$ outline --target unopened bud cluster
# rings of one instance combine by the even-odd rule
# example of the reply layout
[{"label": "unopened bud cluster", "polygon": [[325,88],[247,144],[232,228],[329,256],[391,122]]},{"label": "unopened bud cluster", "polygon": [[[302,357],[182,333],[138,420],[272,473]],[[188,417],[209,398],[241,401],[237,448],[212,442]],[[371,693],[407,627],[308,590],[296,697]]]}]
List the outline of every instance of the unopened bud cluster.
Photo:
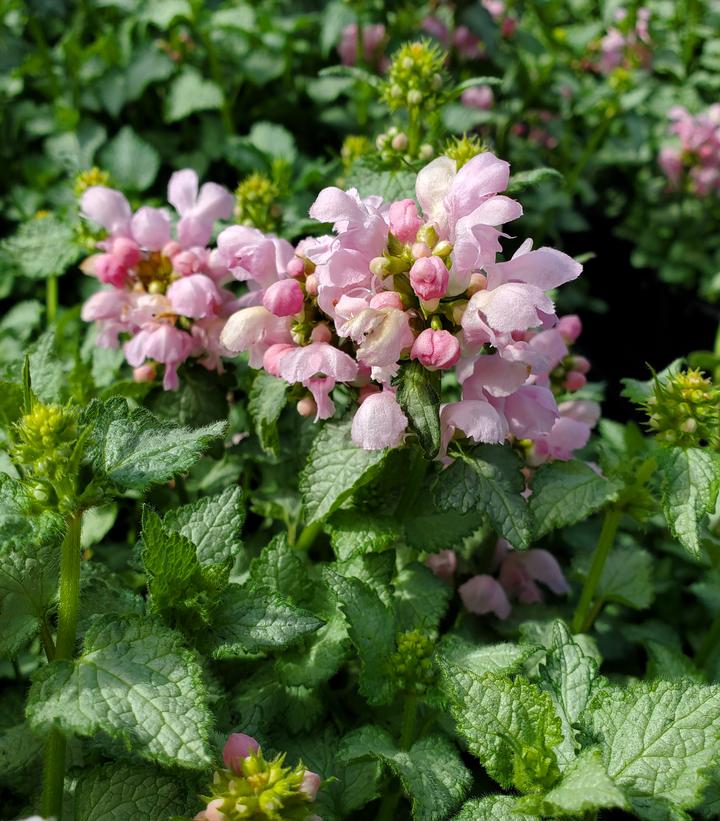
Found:
[{"label": "unopened bud cluster", "polygon": [[538,791],[538,787],[548,789],[559,779],[560,773],[554,753],[533,748],[517,749],[513,759],[513,781],[521,791],[530,793]]},{"label": "unopened bud cluster", "polygon": [[435,151],[432,145],[426,142],[419,145],[416,152],[412,153],[410,149],[410,141],[408,135],[393,125],[387,131],[378,135],[375,142],[378,151],[383,162],[390,163],[399,159],[409,163],[418,160],[427,161],[433,158]]},{"label": "unopened bud cluster", "polygon": [[720,388],[699,370],[693,369],[674,374],[663,380],[656,379],[653,392],[643,407],[649,415],[648,425],[656,434],[658,440],[665,444],[685,447],[708,446],[717,448],[720,444]]},{"label": "unopened bud cluster", "polygon": [[235,206],[234,215],[237,222],[241,224],[250,225],[263,231],[277,230],[282,216],[282,209],[277,201],[280,196],[279,186],[266,175],[260,172],[254,172],[239,183],[235,191]]},{"label": "unopened bud cluster", "polygon": [[443,90],[446,86],[446,74],[444,68],[446,56],[442,50],[428,41],[423,41],[404,44],[395,54],[382,90],[382,98],[391,110],[421,108],[426,112],[437,109],[444,101]]},{"label": "unopened bud cluster", "polygon": [[78,198],[88,189],[93,186],[99,185],[108,186],[110,179],[110,173],[95,166],[91,168],[78,173],[74,182],[74,193]]},{"label": "unopened bud cluster", "polygon": [[451,137],[446,144],[443,154],[456,162],[458,170],[464,166],[471,159],[481,153],[488,150],[477,135],[471,135],[463,134],[463,137]]},{"label": "unopened bud cluster", "polygon": [[432,659],[434,647],[434,641],[433,637],[419,630],[400,633],[396,638],[397,650],[392,657],[392,668],[398,688],[403,692],[414,695],[423,695],[432,684],[435,678],[435,671]]},{"label": "unopened bud cluster", "polygon": [[267,819],[271,821],[320,821],[311,810],[321,782],[319,775],[306,770],[301,761],[294,767],[284,766],[285,754],[281,754],[267,762],[256,740],[242,733],[230,735],[223,752],[223,756],[227,769],[218,770],[215,774],[209,795],[202,796],[208,806],[196,816],[196,821],[239,821],[243,819]]}]

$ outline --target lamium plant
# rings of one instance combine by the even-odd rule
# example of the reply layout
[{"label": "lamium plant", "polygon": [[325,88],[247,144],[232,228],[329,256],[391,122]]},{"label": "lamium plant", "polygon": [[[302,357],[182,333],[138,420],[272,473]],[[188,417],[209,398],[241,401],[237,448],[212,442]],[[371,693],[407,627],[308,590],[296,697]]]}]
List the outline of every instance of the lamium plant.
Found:
[{"label": "lamium plant", "polygon": [[[0,298],[9,299],[0,323],[0,810],[7,819],[201,821],[471,821],[523,819],[711,819],[720,814],[720,354],[695,350],[661,370],[626,371],[619,397],[605,349],[632,330],[609,310],[600,330],[592,252],[607,239],[601,230],[577,234],[591,201],[625,230],[635,217],[613,193],[606,154],[629,134],[644,133],[649,160],[636,175],[665,175],[632,202],[714,198],[714,108],[699,114],[707,76],[667,121],[667,92],[646,106],[663,109],[661,163],[645,126],[644,95],[708,59],[708,33],[663,34],[667,3],[613,10],[595,23],[572,23],[580,3],[382,4],[204,4],[192,2],[137,11],[103,5],[78,11],[66,33],[58,18],[45,31],[20,7],[1,12],[16,37],[33,37],[32,59],[0,83],[23,141],[46,135],[51,117],[68,117],[64,133],[47,136],[47,192],[28,187],[37,154],[29,151],[5,219],[22,223],[0,246]],[[652,226],[668,216],[653,205],[635,249],[653,245]],[[103,150],[101,111],[124,125]],[[94,73],[112,47],[115,62],[100,86]],[[28,84],[28,105],[14,100],[16,82]],[[76,59],[83,69],[66,89],[66,70]],[[666,47],[680,42],[682,68]],[[703,268],[705,245],[688,266]]]}]

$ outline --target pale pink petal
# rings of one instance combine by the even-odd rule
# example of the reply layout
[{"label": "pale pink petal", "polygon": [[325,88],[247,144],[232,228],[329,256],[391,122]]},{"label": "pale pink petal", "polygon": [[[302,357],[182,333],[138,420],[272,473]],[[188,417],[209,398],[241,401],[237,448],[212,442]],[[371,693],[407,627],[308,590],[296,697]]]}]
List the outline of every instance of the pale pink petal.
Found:
[{"label": "pale pink petal", "polygon": [[442,227],[446,225],[447,220],[444,201],[456,174],[456,162],[447,157],[441,155],[424,167],[418,174],[416,181],[416,197],[427,219],[438,224]]},{"label": "pale pink petal", "polygon": [[132,213],[128,201],[122,193],[104,186],[92,186],[83,193],[81,200],[81,210],[83,214],[115,236],[128,236],[130,232],[130,224]]},{"label": "pale pink petal", "polygon": [[173,282],[168,289],[166,295],[172,307],[174,312],[182,316],[199,319],[216,313],[217,309],[222,302],[222,298],[216,285],[210,278],[202,274],[194,274],[180,279]]},{"label": "pale pink petal", "polygon": [[552,289],[577,278],[582,271],[582,266],[567,255],[555,249],[544,247],[539,249],[525,253],[506,262],[485,265],[485,269],[488,276],[488,286],[490,290],[509,282],[523,282],[545,291]]},{"label": "pale pink petal", "polygon": [[518,558],[532,577],[545,585],[554,593],[558,595],[567,595],[571,589],[555,557],[547,551],[542,549],[531,549],[516,554]]},{"label": "pale pink petal", "polygon": [[351,434],[353,443],[367,450],[379,450],[389,447],[395,447],[402,444],[408,421],[396,399],[394,392],[386,390],[381,393],[372,394],[365,399],[356,412],[352,424]]},{"label": "pale pink petal", "polygon": [[190,211],[195,203],[198,191],[198,175],[193,169],[185,169],[173,173],[168,184],[167,198],[181,216]]},{"label": "pale pink petal", "polygon": [[333,346],[326,343],[311,343],[310,345],[299,347],[284,356],[280,365],[280,376],[291,384],[298,382],[302,383],[316,376],[329,376],[339,381],[348,382],[356,378],[358,371],[358,365],[356,361],[346,354]]},{"label": "pale pink petal", "polygon": [[327,377],[313,377],[306,380],[303,383],[310,391],[315,401],[316,407],[315,421],[326,419],[332,417],[335,411],[335,405],[329,395],[335,387],[336,381],[333,377]]},{"label": "pale pink petal", "polygon": [[533,438],[549,432],[552,428],[558,416],[557,406],[552,392],[545,387],[534,385],[526,385],[516,391],[505,400],[504,411],[511,433],[519,438]]},{"label": "pale pink petal", "polygon": [[473,577],[458,588],[458,592],[465,607],[469,612],[479,615],[484,615],[492,612],[499,618],[504,620],[510,615],[511,606],[504,589],[494,578],[488,575],[478,575]]},{"label": "pale pink petal", "polygon": [[529,367],[523,362],[515,362],[504,359],[499,354],[483,355],[477,358],[471,376],[463,382],[463,399],[484,399],[483,391],[492,396],[501,397],[510,395],[524,384],[529,374]]},{"label": "pale pink petal", "polygon": [[147,206],[143,206],[132,216],[131,229],[133,237],[139,245],[151,251],[160,251],[170,239],[170,221],[167,213],[163,210]]},{"label": "pale pink petal", "polygon": [[465,400],[460,402],[448,404],[442,408],[440,417],[444,450],[456,430],[460,430],[468,437],[477,442],[496,444],[504,441],[508,433],[508,426],[504,416],[500,413],[488,402],[480,400]]}]

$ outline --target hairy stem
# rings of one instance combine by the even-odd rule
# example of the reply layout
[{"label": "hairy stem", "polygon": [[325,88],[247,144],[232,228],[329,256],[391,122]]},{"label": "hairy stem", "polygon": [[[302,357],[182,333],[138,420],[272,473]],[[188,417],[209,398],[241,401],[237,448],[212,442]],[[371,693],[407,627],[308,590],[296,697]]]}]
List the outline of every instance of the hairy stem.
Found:
[{"label": "hairy stem", "polygon": [[592,602],[604,567],[614,541],[620,520],[621,511],[615,508],[609,508],[606,512],[599,538],[594,551],[589,573],[584,583],[579,602],[573,618],[571,628],[573,633],[578,633],[588,630],[599,610],[590,618]]},{"label": "hairy stem", "polygon": [[297,550],[306,551],[311,547],[315,540],[321,529],[321,522],[315,522],[306,526],[301,532],[294,544],[294,546]]},{"label": "hairy stem", "polygon": [[[55,660],[70,660],[73,656],[76,638],[79,599],[80,559],[80,543],[82,512],[77,512],[70,519],[62,547],[60,575],[57,642],[55,648]],[[54,817],[57,821],[61,821],[65,772],[66,740],[59,728],[53,728],[50,732],[45,753],[42,804],[42,813],[44,817]]]},{"label": "hairy stem", "polygon": [[50,276],[46,282],[46,318],[48,325],[56,321],[58,304],[58,281],[56,276]]}]

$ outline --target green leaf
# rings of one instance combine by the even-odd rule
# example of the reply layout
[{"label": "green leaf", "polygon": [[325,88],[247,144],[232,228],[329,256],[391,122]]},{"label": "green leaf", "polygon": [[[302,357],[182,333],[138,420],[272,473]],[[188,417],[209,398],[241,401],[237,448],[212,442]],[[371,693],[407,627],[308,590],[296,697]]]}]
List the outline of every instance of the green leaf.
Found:
[{"label": "green leaf", "polygon": [[210,372],[201,366],[186,364],[183,369],[182,379],[177,391],[165,391],[158,386],[148,399],[147,406],[155,415],[174,424],[198,426],[209,424],[228,417],[229,411],[226,389],[215,373]]},{"label": "green leaf", "polygon": [[362,197],[374,195],[382,196],[387,203],[400,199],[415,197],[415,186],[416,174],[408,169],[388,169],[381,167],[372,155],[354,160],[345,180],[345,189],[356,188]]},{"label": "green leaf", "polygon": [[672,533],[691,554],[700,555],[700,532],[702,523],[708,514],[714,511],[720,484],[720,456],[708,450],[697,448],[684,449],[673,447],[658,449],[658,458],[662,472],[662,492],[661,503],[664,514]]},{"label": "green leaf", "polygon": [[192,503],[168,511],[163,518],[163,526],[179,532],[194,544],[198,561],[201,565],[218,563],[236,557],[242,548],[242,541],[240,535],[245,519],[242,490],[238,485],[232,485],[220,493],[210,496],[204,496]]},{"label": "green leaf", "polygon": [[573,524],[584,519],[601,508],[615,497],[619,489],[619,485],[599,475],[588,465],[579,461],[557,461],[541,466],[532,481],[532,495],[529,502],[530,511],[533,518],[536,539],[557,528]]},{"label": "green leaf", "polygon": [[527,644],[503,643],[491,645],[479,645],[455,634],[450,633],[445,635],[441,641],[439,651],[442,657],[449,666],[458,668],[475,674],[479,676],[489,672],[507,675],[515,673],[521,670],[525,662],[539,651],[535,645]]},{"label": "green leaf", "polygon": [[274,123],[261,121],[254,123],[248,136],[248,141],[258,150],[272,158],[285,160],[291,165],[297,157],[297,151],[293,135],[282,126]]},{"label": "green leaf", "polygon": [[15,234],[0,243],[0,250],[6,253],[19,274],[30,279],[46,279],[53,276],[60,276],[79,259],[82,250],[75,241],[75,234],[72,226],[56,217],[49,215],[22,223]]},{"label": "green leaf", "polygon": [[54,330],[48,330],[28,349],[32,391],[38,399],[46,403],[60,402],[64,399],[67,386],[62,364],[57,354],[55,335]]},{"label": "green leaf", "polygon": [[540,686],[550,694],[561,721],[564,739],[557,751],[560,762],[566,766],[572,762],[579,747],[575,734],[575,728],[590,699],[597,673],[597,664],[595,659],[585,654],[579,644],[575,642],[566,625],[558,620],[553,624],[552,639],[553,643],[546,656],[545,664],[540,666]]},{"label": "green leaf", "polygon": [[668,377],[680,372],[686,365],[685,358],[678,358],[672,362],[655,376],[649,380],[643,381],[627,378],[620,379],[624,386],[621,396],[625,397],[635,404],[641,405],[653,394],[656,377],[660,382],[667,381]]},{"label": "green leaf", "polygon": [[395,595],[395,608],[397,616],[398,630],[407,631],[421,627],[431,629],[436,628],[445,613],[452,594],[452,588],[435,576],[429,568],[422,564],[414,562],[402,568],[394,581]]},{"label": "green leaf", "polygon": [[164,527],[160,518],[152,509],[144,507],[142,519],[142,559],[147,578],[151,609],[160,614],[170,626],[185,630],[208,625],[217,606],[218,598],[227,586],[230,567],[228,562],[202,566],[198,561],[195,545],[180,533]]},{"label": "green leaf", "polygon": [[598,694],[589,705],[588,720],[592,731],[600,742],[604,763],[611,778],[624,792],[640,818],[658,818],[657,809],[665,803],[684,809],[690,809],[700,801],[702,788],[707,782],[707,770],[720,753],[720,687],[699,685],[693,682],[656,680],[651,682],[635,682],[622,689],[609,687]]},{"label": "green leaf", "polygon": [[417,361],[411,361],[401,366],[401,370],[397,382],[397,400],[408,418],[411,427],[417,435],[421,445],[428,457],[434,458],[439,451],[441,434],[439,417],[440,403],[440,371],[430,372]]},{"label": "green leaf", "polygon": [[461,514],[455,511],[441,512],[435,510],[431,499],[422,499],[425,513],[416,506],[409,517],[404,522],[405,537],[409,546],[421,551],[434,552],[444,549],[456,548],[462,546],[464,540],[480,529],[483,525],[483,518],[475,509],[466,514]]},{"label": "green leaf", "polygon": [[335,65],[321,69],[319,73],[320,77],[349,77],[353,79],[364,83],[374,88],[379,88],[381,83],[381,78],[365,69],[355,66]]},{"label": "green leaf", "polygon": [[507,189],[508,195],[513,195],[532,187],[551,180],[561,184],[564,182],[564,176],[556,169],[548,167],[543,167],[521,172],[511,175]]},{"label": "green leaf", "polygon": [[465,803],[459,812],[451,821],[536,821],[538,815],[523,813],[518,807],[519,799],[513,796],[501,795],[494,795],[472,800]]},{"label": "green leaf", "polygon": [[312,594],[313,586],[308,577],[308,567],[306,558],[291,547],[285,534],[278,534],[262,550],[260,555],[252,561],[250,568],[250,584],[254,590],[264,590],[297,603],[304,603]]},{"label": "green leaf", "polygon": [[143,191],[149,188],[155,180],[160,164],[160,156],[156,149],[140,137],[131,126],[127,125],[122,127],[116,135],[102,150],[100,156],[102,166],[109,172],[114,183],[121,188],[137,191]]},{"label": "green leaf", "polygon": [[459,83],[453,88],[451,92],[453,96],[460,96],[462,92],[470,88],[480,85],[497,86],[502,83],[502,78],[500,77],[489,75],[483,75],[481,76],[471,77]]},{"label": "green leaf", "polygon": [[647,678],[659,678],[665,680],[675,680],[690,679],[697,682],[704,682],[705,678],[694,662],[679,649],[657,641],[646,640],[643,645],[648,655]]},{"label": "green leaf", "polygon": [[315,439],[308,458],[308,462],[300,477],[300,488],[309,523],[323,520],[335,510],[357,489],[371,480],[379,471],[388,451],[369,451],[357,447],[350,438],[350,421],[326,424]]},{"label": "green leaf", "polygon": [[330,570],[326,570],[326,577],[347,620],[349,637],[357,649],[361,665],[359,691],[371,705],[388,704],[395,694],[395,684],[389,673],[390,656],[395,652],[396,623],[393,613],[367,584],[356,578],[346,578]]},{"label": "green leaf", "polygon": [[330,536],[331,544],[339,561],[345,561],[357,556],[372,552],[383,552],[402,538],[402,532],[397,522],[389,517],[371,516],[355,510],[340,510],[335,513],[327,523],[325,527]]},{"label": "green leaf", "polygon": [[[477,756],[490,775],[506,789],[514,785],[524,790],[545,786],[543,775],[552,775],[557,769],[554,747],[563,741],[561,725],[549,695],[537,686],[520,677],[512,679],[490,672],[482,676],[445,664],[443,668],[443,688],[459,733],[466,740],[469,750]],[[526,770],[525,759],[545,763],[545,773],[536,775]]]},{"label": "green leaf", "polygon": [[[647,550],[631,547],[615,547],[610,553],[603,568],[596,592],[596,598],[606,601],[612,601],[637,610],[646,609],[651,605],[654,597],[653,572],[653,558]],[[587,576],[592,558],[591,552],[587,551],[575,559],[573,567],[583,578]]]},{"label": "green leaf", "polygon": [[194,430],[175,426],[170,423],[159,420],[143,407],[130,410],[125,399],[116,398],[103,402],[93,401],[83,414],[82,421],[93,426],[87,446],[87,454],[97,472],[119,488],[141,490],[151,484],[169,480],[173,475],[188,470],[213,440],[222,436],[226,428],[225,423],[221,422]]},{"label": "green leaf", "polygon": [[58,726],[63,733],[90,736],[101,733],[125,743],[143,757],[163,764],[201,770],[208,768],[211,763],[207,742],[212,718],[206,703],[206,695],[198,656],[184,647],[179,635],[151,619],[129,615],[120,620],[114,614],[98,618],[86,633],[82,655],[73,661],[55,661],[40,669],[35,675],[28,699],[27,716],[35,731],[47,733],[51,726]]},{"label": "green leaf", "polygon": [[222,108],[224,99],[222,90],[213,82],[203,79],[202,75],[194,68],[186,68],[173,82],[170,88],[165,107],[165,123],[171,123],[176,122],[187,117],[195,112]]},{"label": "green leaf", "polygon": [[486,516],[495,530],[519,549],[526,548],[532,539],[531,522],[527,504],[521,494],[524,489],[524,480],[520,470],[520,461],[511,448],[497,445],[480,445],[469,454],[459,453],[451,466],[438,475],[434,488],[435,502],[441,511],[457,511],[464,514],[474,510],[481,512]]},{"label": "green leaf", "polygon": [[74,812],[75,821],[125,821],[129,819],[154,818],[159,819],[184,814],[189,810],[188,788],[175,777],[146,767],[113,762],[82,772],[75,789]]},{"label": "green leaf", "polygon": [[543,796],[538,795],[528,796],[516,802],[518,810],[551,817],[570,815],[579,816],[599,809],[610,808],[628,809],[628,803],[623,793],[609,777],[601,759],[599,750],[585,750],[566,769],[561,780],[548,792]]},{"label": "green leaf", "polygon": [[219,604],[213,627],[213,634],[210,642],[214,658],[231,658],[248,653],[262,653],[283,650],[318,630],[325,623],[309,612],[295,606],[277,596],[259,594],[246,587],[231,584]]},{"label": "green leaf", "polygon": [[365,726],[347,735],[342,742],[340,756],[349,761],[370,757],[383,761],[400,780],[406,793],[411,798],[413,819],[417,821],[441,821],[461,802],[472,782],[472,775],[465,767],[454,745],[444,736],[438,735],[428,736],[415,743],[408,751],[398,750],[389,732],[374,726]]},{"label": "green leaf", "polygon": [[250,390],[248,402],[248,411],[251,417],[261,446],[266,452],[278,455],[280,445],[277,424],[279,418],[287,400],[288,383],[263,371],[258,371]]}]

